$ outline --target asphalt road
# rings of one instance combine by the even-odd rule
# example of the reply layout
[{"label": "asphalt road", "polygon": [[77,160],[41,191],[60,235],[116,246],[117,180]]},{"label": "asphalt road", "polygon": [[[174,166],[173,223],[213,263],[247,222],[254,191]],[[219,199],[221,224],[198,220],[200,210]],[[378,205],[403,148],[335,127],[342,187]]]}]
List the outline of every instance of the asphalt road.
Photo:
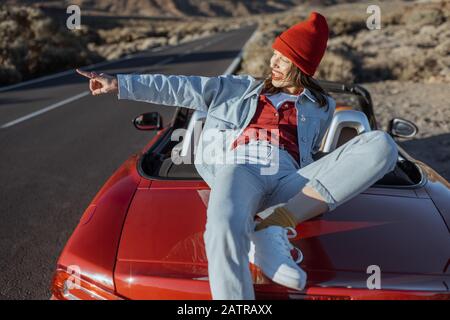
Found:
[{"label": "asphalt road", "polygon": [[[61,76],[6,90],[0,89],[0,293],[0,299],[48,299],[50,295],[50,283],[57,259],[83,212],[97,192],[107,179],[130,155],[139,151],[152,137],[154,133],[135,130],[130,121],[142,112],[159,111],[167,125],[176,108],[165,106],[156,107],[147,103],[118,100],[116,95],[91,96],[88,92],[88,80],[72,72]],[[150,51],[94,70],[113,74],[122,73],[155,73],[212,76],[223,74],[239,53],[241,48],[253,33],[253,27],[220,34],[154,52]]]}]

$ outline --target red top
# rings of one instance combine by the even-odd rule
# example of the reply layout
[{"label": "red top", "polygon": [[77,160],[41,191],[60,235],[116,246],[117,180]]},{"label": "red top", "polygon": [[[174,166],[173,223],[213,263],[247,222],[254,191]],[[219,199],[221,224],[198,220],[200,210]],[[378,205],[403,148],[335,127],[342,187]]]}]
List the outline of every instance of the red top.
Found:
[{"label": "red top", "polygon": [[[280,147],[288,151],[298,163],[300,158],[299,152],[297,132],[297,114],[294,101],[286,101],[280,106],[278,110],[274,107],[270,100],[264,95],[260,95],[256,111],[251,121],[238,138],[233,142],[233,149],[238,145],[247,143],[251,140],[271,140],[271,131],[269,130],[279,130],[272,132],[276,137],[278,134],[278,142],[276,138],[270,143],[277,145],[277,141]],[[266,129],[268,134],[264,134],[264,130],[258,130],[261,129]]]}]

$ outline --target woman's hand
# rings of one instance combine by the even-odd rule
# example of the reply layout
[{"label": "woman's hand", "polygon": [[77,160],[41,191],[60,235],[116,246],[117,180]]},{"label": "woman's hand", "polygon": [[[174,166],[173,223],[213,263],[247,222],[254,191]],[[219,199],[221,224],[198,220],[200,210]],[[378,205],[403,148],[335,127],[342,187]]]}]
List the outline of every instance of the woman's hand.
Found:
[{"label": "woman's hand", "polygon": [[88,72],[77,69],[76,70],[79,74],[84,76],[90,79],[89,86],[92,95],[97,95],[107,93],[118,93],[118,82],[116,77],[103,73],[98,74],[95,72]]}]

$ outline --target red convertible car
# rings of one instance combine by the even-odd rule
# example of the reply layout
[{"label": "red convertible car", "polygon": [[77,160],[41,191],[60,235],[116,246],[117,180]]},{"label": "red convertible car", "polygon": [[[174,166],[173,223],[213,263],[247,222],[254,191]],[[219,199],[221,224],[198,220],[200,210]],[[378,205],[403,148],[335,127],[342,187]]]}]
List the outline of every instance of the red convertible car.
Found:
[{"label": "red convertible car", "polygon": [[[177,157],[192,157],[192,147],[198,142],[192,133],[194,126],[206,118],[204,113],[184,108],[178,108],[168,127],[162,128],[160,115],[155,112],[146,113],[134,119],[134,125],[141,130],[157,130],[157,133],[140,154],[131,156],[110,178],[88,206],[58,260],[52,283],[52,299],[211,299],[203,239],[209,193],[209,187],[198,174],[193,164],[176,164]],[[297,291],[276,284],[264,276],[258,267],[251,265],[256,299],[450,299],[450,184],[426,164],[411,157],[400,146],[397,167],[365,191],[331,212],[297,226],[298,236],[292,241],[305,255],[301,265],[308,275],[307,287],[302,291]],[[328,82],[320,82],[338,101],[336,111],[316,157],[321,157],[360,133],[378,128],[369,94],[362,86]],[[388,131],[394,137],[412,137],[418,129],[411,122],[398,118],[391,120]],[[177,128],[186,128],[187,134],[181,142],[170,138]]]}]

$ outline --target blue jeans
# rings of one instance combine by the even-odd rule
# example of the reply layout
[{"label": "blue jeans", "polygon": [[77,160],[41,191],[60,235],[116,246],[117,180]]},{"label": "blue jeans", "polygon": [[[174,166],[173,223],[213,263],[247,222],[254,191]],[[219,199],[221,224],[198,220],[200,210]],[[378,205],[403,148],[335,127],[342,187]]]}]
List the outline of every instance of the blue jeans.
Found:
[{"label": "blue jeans", "polygon": [[[304,186],[311,186],[325,199],[330,211],[364,191],[395,168],[398,154],[396,144],[389,135],[382,131],[377,130],[360,134],[325,156],[302,168],[296,162],[288,152],[265,142],[256,142],[239,146],[237,151],[242,151],[236,163],[217,164],[207,210],[207,220],[204,238],[208,263],[209,280],[213,299],[254,299],[255,295],[249,265],[248,253],[250,248],[250,236],[255,227],[254,218],[256,214],[274,205],[285,203],[301,191]],[[257,148],[259,157],[255,158],[254,153]],[[273,166],[277,170],[267,170]],[[271,173],[265,175],[264,170]],[[243,158],[247,163],[241,163]]]}]

